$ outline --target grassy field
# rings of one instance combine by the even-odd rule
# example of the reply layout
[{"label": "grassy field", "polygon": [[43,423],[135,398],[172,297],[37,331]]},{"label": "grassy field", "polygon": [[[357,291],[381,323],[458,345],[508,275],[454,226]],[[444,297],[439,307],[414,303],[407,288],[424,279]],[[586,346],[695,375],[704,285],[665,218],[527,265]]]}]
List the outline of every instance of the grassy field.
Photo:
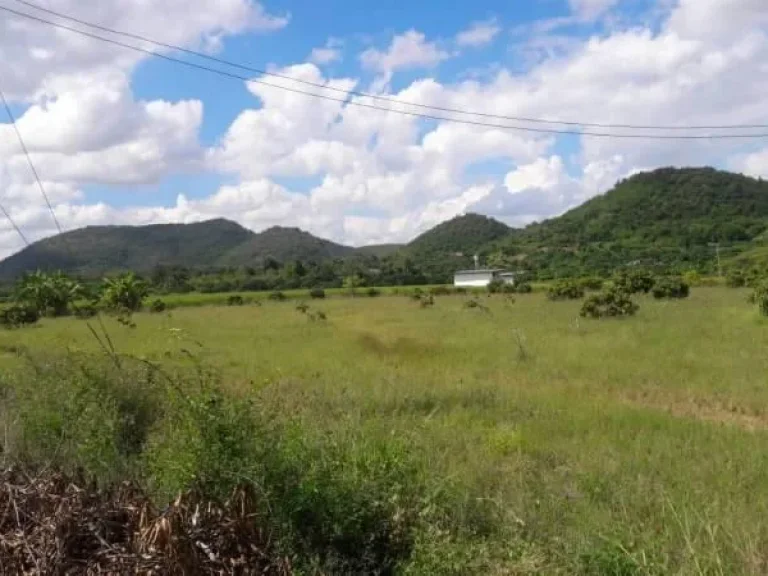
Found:
[{"label": "grassy field", "polygon": [[[768,325],[746,301],[746,291],[698,287],[685,301],[661,302],[639,296],[639,315],[627,320],[592,321],[578,318],[579,302],[550,302],[541,294],[480,299],[488,310],[465,308],[466,296],[438,297],[430,309],[402,296],[309,301],[309,313],[322,309],[328,320],[312,321],[291,302],[265,302],[262,306],[181,308],[165,314],[136,314],[134,330],[104,319],[111,340],[117,351],[171,367],[190,355],[220,373],[222,383],[234,396],[254,394],[276,421],[288,422],[322,439],[323,454],[356,454],[341,465],[345,479],[378,475],[375,454],[386,446],[415,469],[422,514],[435,502],[446,502],[449,510],[440,528],[420,532],[403,573],[762,574],[768,572],[768,387]],[[0,332],[0,364],[10,373],[22,362],[19,351],[99,352],[99,345],[84,321],[58,318],[24,330]]]}]

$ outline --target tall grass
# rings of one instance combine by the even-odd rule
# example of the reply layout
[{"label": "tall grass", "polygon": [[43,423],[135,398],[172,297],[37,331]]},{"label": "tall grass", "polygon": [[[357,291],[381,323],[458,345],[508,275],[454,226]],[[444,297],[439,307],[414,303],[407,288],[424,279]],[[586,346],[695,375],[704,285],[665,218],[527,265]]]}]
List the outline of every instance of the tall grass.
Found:
[{"label": "tall grass", "polygon": [[[310,322],[291,305],[271,302],[259,307],[174,310],[168,315],[137,314],[135,330],[105,320],[115,349],[134,356],[117,364],[105,356],[83,323],[73,319],[43,320],[39,327],[0,334],[0,370],[6,458],[83,467],[104,482],[130,473],[163,501],[189,486],[212,493],[244,478],[264,500],[265,520],[287,554],[308,573],[505,574],[762,574],[768,572],[768,452],[768,389],[761,380],[768,369],[768,324],[746,300],[746,291],[700,287],[686,301],[659,301],[641,295],[638,315],[619,322],[578,321],[579,302],[549,303],[542,294],[517,295],[513,304],[501,297],[479,297],[488,314],[464,307],[469,296],[436,296],[434,306],[424,310],[408,298],[332,298],[317,304],[329,314],[326,322]],[[71,350],[53,359],[49,350]]]}]

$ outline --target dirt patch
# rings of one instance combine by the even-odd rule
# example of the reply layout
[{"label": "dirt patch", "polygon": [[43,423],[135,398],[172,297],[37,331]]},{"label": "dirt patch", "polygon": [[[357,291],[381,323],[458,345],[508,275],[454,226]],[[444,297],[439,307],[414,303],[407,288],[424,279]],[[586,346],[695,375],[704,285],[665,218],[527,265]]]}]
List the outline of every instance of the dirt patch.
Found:
[{"label": "dirt patch", "polygon": [[768,414],[763,412],[757,413],[752,409],[729,400],[694,395],[683,391],[673,392],[666,390],[645,388],[624,393],[621,398],[623,402],[629,405],[658,410],[680,418],[685,418],[737,427],[749,431],[768,430]]}]

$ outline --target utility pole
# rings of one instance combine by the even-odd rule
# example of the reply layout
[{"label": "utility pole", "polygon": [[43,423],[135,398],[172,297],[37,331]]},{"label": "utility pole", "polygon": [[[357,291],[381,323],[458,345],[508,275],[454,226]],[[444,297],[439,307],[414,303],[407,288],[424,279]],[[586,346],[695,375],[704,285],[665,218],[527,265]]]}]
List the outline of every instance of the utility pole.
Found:
[{"label": "utility pole", "polygon": [[718,276],[722,278],[722,270],[720,254],[720,243],[718,242],[710,242],[708,245],[715,248],[717,262],[718,270]]}]

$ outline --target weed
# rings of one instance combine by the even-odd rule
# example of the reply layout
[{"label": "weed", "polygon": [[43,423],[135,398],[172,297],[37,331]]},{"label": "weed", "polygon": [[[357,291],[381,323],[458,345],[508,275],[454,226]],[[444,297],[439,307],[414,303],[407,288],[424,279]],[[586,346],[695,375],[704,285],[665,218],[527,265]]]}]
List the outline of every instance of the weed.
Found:
[{"label": "weed", "polygon": [[241,306],[245,304],[243,297],[239,295],[232,295],[227,298],[226,304],[229,306]]},{"label": "weed", "polygon": [[152,301],[150,305],[150,313],[161,313],[166,311],[167,307],[166,303],[161,299],[158,298]]},{"label": "weed", "polygon": [[270,293],[268,297],[269,300],[278,302],[285,301],[287,298],[285,294],[283,292],[279,291],[275,291],[271,293]]},{"label": "weed", "polygon": [[326,296],[325,290],[321,288],[313,288],[309,293],[310,298],[315,299],[324,299]]}]

